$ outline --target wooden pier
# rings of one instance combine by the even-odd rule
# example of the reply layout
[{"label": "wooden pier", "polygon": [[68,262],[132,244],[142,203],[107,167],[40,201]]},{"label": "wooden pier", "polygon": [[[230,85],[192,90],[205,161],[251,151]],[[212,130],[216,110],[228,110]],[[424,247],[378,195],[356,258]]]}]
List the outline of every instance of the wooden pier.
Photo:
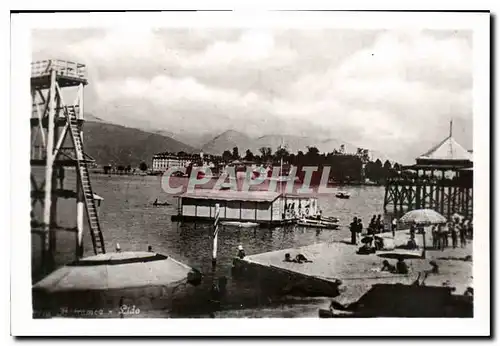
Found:
[{"label": "wooden pier", "polygon": [[390,178],[387,182],[385,190],[384,207],[385,211],[391,211],[396,215],[401,215],[405,212],[415,209],[432,209],[442,214],[449,219],[453,214],[457,213],[472,219],[473,211],[473,162],[472,154],[463,148],[453,138],[450,124],[450,135],[440,143],[427,152],[416,159],[416,164],[402,167],[402,171],[395,177]]}]

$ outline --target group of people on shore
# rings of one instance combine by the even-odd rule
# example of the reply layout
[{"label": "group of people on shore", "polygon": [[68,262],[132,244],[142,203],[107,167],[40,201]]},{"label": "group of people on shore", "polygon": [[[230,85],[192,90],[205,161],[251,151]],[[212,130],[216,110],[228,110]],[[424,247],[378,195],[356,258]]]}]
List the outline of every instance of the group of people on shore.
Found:
[{"label": "group of people on shore", "polygon": [[457,248],[460,240],[460,247],[465,247],[467,244],[467,239],[472,239],[472,235],[473,231],[472,226],[472,221],[465,219],[461,221],[457,219],[453,221],[448,223],[446,226],[442,225],[433,226],[432,230],[433,248],[436,249],[443,250],[450,246],[449,240],[451,236],[451,245],[453,248]]},{"label": "group of people on shore", "polygon": [[371,220],[367,229],[367,233],[370,234],[374,234],[381,233],[383,232],[385,228],[384,223],[381,217],[381,214],[377,215],[379,216],[373,215],[373,216]]},{"label": "group of people on shore", "polygon": [[354,216],[353,220],[350,225],[351,239],[351,244],[356,245],[358,241],[358,235],[362,234],[363,226],[361,218],[355,217]]},{"label": "group of people on shore", "polygon": [[[358,236],[362,234],[363,228],[362,218],[354,217],[350,225],[351,239],[351,245],[357,245],[358,240]],[[367,228],[367,235],[374,235],[383,232],[385,228],[384,223],[380,214],[378,216],[374,215],[373,216]]]}]

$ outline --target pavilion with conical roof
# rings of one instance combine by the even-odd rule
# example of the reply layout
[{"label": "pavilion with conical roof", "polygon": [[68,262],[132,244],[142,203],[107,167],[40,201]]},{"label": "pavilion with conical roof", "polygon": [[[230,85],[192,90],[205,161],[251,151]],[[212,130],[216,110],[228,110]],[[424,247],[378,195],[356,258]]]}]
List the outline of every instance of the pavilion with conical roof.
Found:
[{"label": "pavilion with conical roof", "polygon": [[434,209],[449,218],[455,213],[468,217],[472,217],[473,167],[473,157],[472,152],[465,149],[453,138],[452,127],[452,122],[450,122],[450,131],[449,136],[423,154],[416,158],[416,164],[409,166],[403,166],[400,174],[387,181],[384,202],[384,209],[392,204],[395,215],[409,210],[427,208]]},{"label": "pavilion with conical roof", "polygon": [[472,153],[464,148],[453,138],[452,131],[452,123],[450,123],[450,135],[416,159],[417,165],[426,166],[444,166],[461,167],[467,168],[472,167]]}]

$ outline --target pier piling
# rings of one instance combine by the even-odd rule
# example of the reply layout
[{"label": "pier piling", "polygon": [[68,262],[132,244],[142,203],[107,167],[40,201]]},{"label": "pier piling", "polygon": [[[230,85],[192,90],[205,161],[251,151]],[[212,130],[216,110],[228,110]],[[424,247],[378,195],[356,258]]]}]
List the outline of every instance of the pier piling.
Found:
[{"label": "pier piling", "polygon": [[392,204],[395,214],[400,214],[413,209],[430,208],[439,212],[449,219],[454,213],[458,213],[468,218],[472,218],[473,172],[472,154],[459,145],[453,138],[450,131],[450,136],[426,153],[416,159],[416,164],[403,167],[397,176],[391,178],[387,181],[384,202],[384,210]]}]

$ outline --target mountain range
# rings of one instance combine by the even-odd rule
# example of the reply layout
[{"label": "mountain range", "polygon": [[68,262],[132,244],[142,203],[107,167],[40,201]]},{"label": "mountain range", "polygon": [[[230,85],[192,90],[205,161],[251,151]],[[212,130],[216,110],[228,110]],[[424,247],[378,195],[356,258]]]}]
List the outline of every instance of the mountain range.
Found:
[{"label": "mountain range", "polygon": [[[339,150],[343,144],[347,153],[355,153],[358,147],[347,142],[331,138],[315,138],[304,136],[282,135],[268,135],[257,137],[253,137],[241,132],[233,130],[227,130],[220,134],[208,134],[174,133],[164,130],[139,129],[110,123],[91,114],[85,114],[84,143],[86,153],[95,159],[98,164],[132,165],[137,166],[143,161],[151,165],[153,155],[160,152],[175,152],[184,151],[190,153],[202,151],[206,153],[220,155],[226,150],[232,151],[232,147],[238,147],[240,155],[244,155],[246,150],[250,149],[254,154],[258,154],[261,147],[270,147],[274,151],[282,144],[291,152],[296,152],[300,150],[307,152],[307,146],[315,146],[322,152],[331,152],[335,149]],[[371,152],[373,159],[379,158],[383,161],[389,158],[380,153]]]},{"label": "mountain range", "polygon": [[193,147],[166,136],[161,135],[119,125],[107,123],[98,118],[90,116],[86,116],[86,121],[83,127],[83,135],[85,151],[90,156],[95,159],[98,164],[132,165],[134,167],[138,166],[143,161],[151,165],[153,155],[157,153],[166,151],[177,152],[179,151],[192,152],[196,151]]},{"label": "mountain range", "polygon": [[[272,148],[273,152],[282,144],[288,151],[295,153],[299,151],[307,152],[307,147],[313,146],[319,149],[320,152],[332,152],[339,149],[343,145],[346,153],[356,153],[358,146],[348,142],[332,138],[315,138],[303,136],[285,135],[267,135],[259,137],[252,137],[240,132],[233,130],[227,130],[206,143],[201,148],[205,153],[221,155],[226,150],[232,151],[232,147],[238,147],[239,153],[242,157],[247,149],[251,150],[255,154],[259,154],[259,149],[263,147],[268,147]],[[379,158],[383,161],[387,160],[392,161],[387,156],[375,151],[369,153],[375,159]]]}]

